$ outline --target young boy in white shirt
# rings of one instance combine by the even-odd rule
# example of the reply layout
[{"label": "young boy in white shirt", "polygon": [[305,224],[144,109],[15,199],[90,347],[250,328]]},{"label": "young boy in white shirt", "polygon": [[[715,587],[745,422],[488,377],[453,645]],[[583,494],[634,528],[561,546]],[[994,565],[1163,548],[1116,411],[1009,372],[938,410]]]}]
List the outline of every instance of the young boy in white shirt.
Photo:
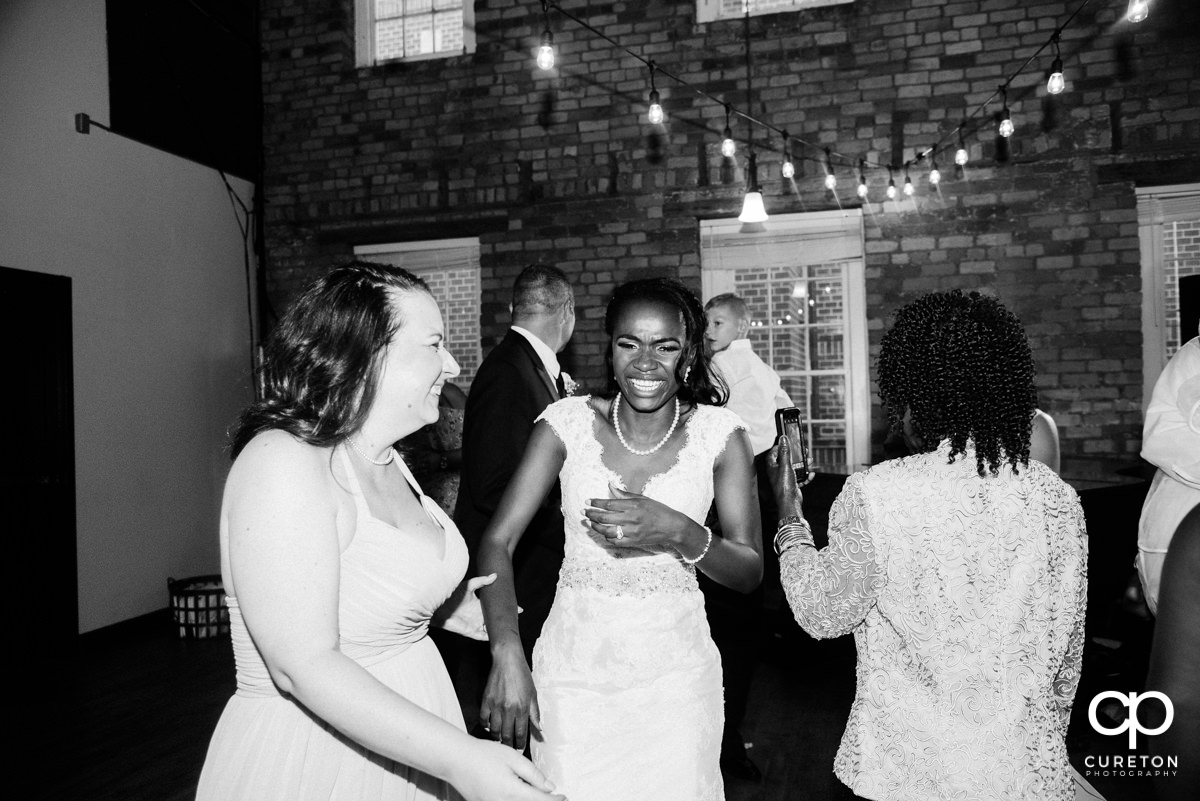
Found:
[{"label": "young boy in white shirt", "polygon": [[719,371],[729,389],[730,396],[726,407],[738,414],[747,425],[752,448],[756,457],[770,449],[776,437],[774,414],[776,409],[794,405],[782,387],[779,375],[755,353],[747,336],[751,321],[745,301],[735,294],[727,293],[712,297],[705,305],[708,323],[706,339],[712,354],[712,363]]},{"label": "young boy in white shirt", "polygon": [[[753,352],[749,339],[750,317],[745,301],[735,294],[724,294],[711,298],[705,305],[707,320],[706,343],[710,351],[713,373],[719,373],[730,393],[726,407],[737,413],[746,424],[758,474],[760,509],[764,533],[775,531],[777,513],[764,462],[776,436],[774,410],[793,405],[776,372]],[[757,648],[764,636],[764,586],[749,594],[734,593],[701,577],[700,584],[705,596],[710,629],[722,657],[726,715],[720,762],[725,775],[758,782],[762,774],[748,755],[739,729],[744,717],[750,682],[757,659]],[[776,589],[772,595],[782,596],[771,548],[764,548],[764,584]]]}]

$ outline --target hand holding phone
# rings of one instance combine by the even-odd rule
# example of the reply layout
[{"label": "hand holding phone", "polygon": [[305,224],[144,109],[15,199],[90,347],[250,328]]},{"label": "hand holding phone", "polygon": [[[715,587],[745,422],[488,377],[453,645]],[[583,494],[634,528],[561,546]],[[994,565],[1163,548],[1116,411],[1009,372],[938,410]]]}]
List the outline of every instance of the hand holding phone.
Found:
[{"label": "hand holding phone", "polygon": [[792,466],[799,484],[807,481],[810,469],[807,447],[803,432],[802,418],[799,409],[795,407],[776,409],[775,416],[777,435],[786,435],[789,441]]}]

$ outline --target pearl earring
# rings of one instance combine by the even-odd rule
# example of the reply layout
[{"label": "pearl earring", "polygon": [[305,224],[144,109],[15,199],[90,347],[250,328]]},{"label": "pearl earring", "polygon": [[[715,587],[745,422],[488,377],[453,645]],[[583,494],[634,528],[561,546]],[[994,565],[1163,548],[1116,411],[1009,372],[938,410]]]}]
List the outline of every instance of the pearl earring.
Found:
[{"label": "pearl earring", "polygon": [[690,375],[691,369],[691,365],[688,365],[685,369],[683,377],[685,383],[687,382]]}]

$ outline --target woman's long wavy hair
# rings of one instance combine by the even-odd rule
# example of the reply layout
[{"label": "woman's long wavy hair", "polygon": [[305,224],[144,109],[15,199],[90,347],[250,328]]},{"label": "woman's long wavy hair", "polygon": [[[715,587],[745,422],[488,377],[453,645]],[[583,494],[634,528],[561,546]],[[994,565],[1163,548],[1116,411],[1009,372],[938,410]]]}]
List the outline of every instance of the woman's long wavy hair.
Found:
[{"label": "woman's long wavy hair", "polygon": [[684,324],[686,341],[684,355],[676,364],[675,376],[679,386],[678,397],[682,402],[694,405],[725,405],[729,392],[719,377],[713,378],[710,367],[710,360],[704,347],[707,319],[702,305],[696,296],[688,287],[676,280],[668,278],[647,278],[624,283],[616,288],[607,306],[605,318],[605,330],[610,343],[606,351],[608,386],[606,397],[614,397],[619,390],[615,377],[612,356],[612,342],[616,321],[625,308],[637,302],[654,303],[677,311]]},{"label": "woman's long wavy hair", "polygon": [[264,395],[243,412],[234,429],[230,446],[234,459],[252,438],[265,430],[280,429],[315,446],[333,446],[358,429],[376,394],[383,351],[403,323],[389,297],[390,291],[431,293],[424,280],[398,267],[357,260],[336,268],[308,286],[280,320],[266,345],[261,373]]},{"label": "woman's long wavy hair", "polygon": [[894,432],[901,430],[906,410],[926,452],[935,450],[943,438],[951,440],[951,460],[965,451],[968,440],[973,440],[979,476],[985,476],[985,466],[995,476],[1004,462],[1016,467],[1028,464],[1032,421],[1037,399],[1032,354],[1020,321],[995,298],[957,291],[927,294],[897,311],[893,327],[883,336],[877,369],[879,390]]}]

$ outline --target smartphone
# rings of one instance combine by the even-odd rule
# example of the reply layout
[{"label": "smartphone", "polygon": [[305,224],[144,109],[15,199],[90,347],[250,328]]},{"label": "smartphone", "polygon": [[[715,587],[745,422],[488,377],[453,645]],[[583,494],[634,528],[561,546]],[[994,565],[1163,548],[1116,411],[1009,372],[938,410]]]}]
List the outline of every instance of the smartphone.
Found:
[{"label": "smartphone", "polygon": [[803,431],[802,419],[800,411],[797,407],[787,407],[776,410],[775,415],[776,430],[778,435],[786,435],[789,441],[792,467],[796,474],[797,480],[801,482],[807,480],[810,468],[807,447]]}]

